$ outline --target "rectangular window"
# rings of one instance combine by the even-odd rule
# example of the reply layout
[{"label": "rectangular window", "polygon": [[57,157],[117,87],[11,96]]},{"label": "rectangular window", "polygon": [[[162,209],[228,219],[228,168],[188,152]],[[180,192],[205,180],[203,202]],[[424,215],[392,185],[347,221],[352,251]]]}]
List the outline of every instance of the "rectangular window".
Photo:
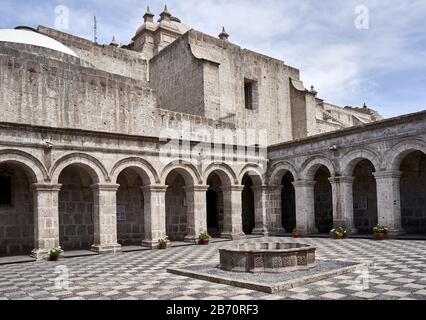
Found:
[{"label": "rectangular window", "polygon": [[0,207],[13,207],[13,175],[6,171],[4,172],[0,172]]},{"label": "rectangular window", "polygon": [[244,86],[245,102],[245,109],[251,110],[255,109],[253,107],[253,82],[249,81],[250,80],[245,80]]}]

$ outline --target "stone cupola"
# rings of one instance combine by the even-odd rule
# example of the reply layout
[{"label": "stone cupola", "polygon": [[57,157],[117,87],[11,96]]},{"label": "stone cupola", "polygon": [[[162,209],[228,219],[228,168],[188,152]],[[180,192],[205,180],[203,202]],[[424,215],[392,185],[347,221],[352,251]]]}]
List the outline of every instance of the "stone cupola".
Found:
[{"label": "stone cupola", "polygon": [[110,46],[117,47],[119,47],[119,44],[116,40],[115,36],[113,36],[113,38],[110,44]]},{"label": "stone cupola", "polygon": [[144,19],[145,24],[147,22],[154,22],[153,18],[154,18],[155,15],[150,11],[150,7],[148,5],[147,10],[143,17]]},{"label": "stone cupola", "polygon": [[160,15],[160,20],[159,18],[158,22],[162,22],[164,20],[170,20],[172,17],[171,13],[168,10],[167,5],[165,5],[165,7],[163,11]]},{"label": "stone cupola", "polygon": [[131,46],[132,50],[143,53],[144,57],[148,60],[158,53],[190,29],[179,20],[171,14],[166,5],[163,11],[160,15],[160,19],[156,23],[154,20],[155,15],[148,7],[143,17],[144,21],[143,25],[138,29],[135,35],[132,39],[132,44]]},{"label": "stone cupola", "polygon": [[227,41],[229,40],[229,35],[226,31],[224,26],[222,30],[223,31],[219,34],[219,38],[222,40]]}]

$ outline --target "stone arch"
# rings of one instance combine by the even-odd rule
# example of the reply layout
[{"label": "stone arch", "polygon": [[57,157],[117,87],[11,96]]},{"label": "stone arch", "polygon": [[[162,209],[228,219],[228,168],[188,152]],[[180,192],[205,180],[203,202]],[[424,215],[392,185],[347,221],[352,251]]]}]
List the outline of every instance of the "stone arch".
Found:
[{"label": "stone arch", "polygon": [[51,170],[52,183],[58,183],[61,172],[67,167],[71,165],[78,165],[83,167],[88,172],[92,179],[94,183],[103,183],[111,181],[107,171],[100,161],[93,157],[89,155],[81,153],[75,153],[64,156],[56,161]]},{"label": "stone arch", "polygon": [[17,150],[0,150],[0,163],[6,163],[8,162],[17,164],[23,166],[25,170],[29,175],[33,183],[47,181],[49,181],[49,175],[44,165],[36,158],[28,153]]},{"label": "stone arch", "polygon": [[0,256],[17,255],[29,255],[34,248],[35,239],[36,235],[35,230],[35,224],[37,216],[37,209],[34,205],[34,191],[31,185],[48,180],[47,172],[42,164],[34,157],[24,152],[17,150],[1,150],[0,153],[0,196],[1,200],[0,213]]},{"label": "stone arch", "polygon": [[361,149],[359,150],[354,150],[346,154],[340,162],[340,167],[344,176],[352,176],[354,170],[358,163],[359,163],[363,160],[369,160],[374,167],[376,172],[381,170],[381,162],[380,158],[378,154],[370,150],[366,149]]},{"label": "stone arch", "polygon": [[268,183],[271,184],[276,185],[280,185],[282,180],[285,175],[289,172],[293,175],[295,181],[298,180],[298,174],[296,168],[291,162],[287,161],[280,161],[272,166],[269,171],[268,175]]},{"label": "stone arch", "polygon": [[264,183],[264,176],[262,168],[257,164],[246,164],[242,169],[239,174],[238,178],[238,182],[242,185],[242,182],[246,174],[249,174],[253,181],[254,186],[255,185],[263,185]]},{"label": "stone arch", "polygon": [[239,184],[244,187],[241,194],[242,208],[242,226],[244,234],[252,234],[256,227],[256,212],[261,208],[260,197],[261,193],[258,187],[264,185],[264,176],[262,168],[258,165],[249,163],[241,169],[239,176]]},{"label": "stone arch", "polygon": [[329,171],[331,176],[332,177],[336,175],[336,167],[333,161],[328,159],[324,157],[315,157],[307,160],[302,167],[300,178],[307,180],[314,180],[315,175],[317,170],[322,166],[326,167]]},{"label": "stone arch", "polygon": [[204,186],[205,185],[207,185],[207,181],[212,173],[216,173],[219,177],[220,178],[223,185],[225,186],[233,184],[238,184],[238,180],[234,171],[229,165],[222,163],[214,163],[210,165],[209,165],[204,172],[203,177]]},{"label": "stone arch", "polygon": [[386,170],[399,171],[401,163],[406,156],[412,152],[417,151],[422,151],[426,156],[426,142],[419,140],[407,140],[401,142],[397,144],[387,153],[385,157],[386,161]]},{"label": "stone arch", "polygon": [[130,158],[122,159],[115,164],[112,169],[110,175],[112,182],[116,182],[120,174],[125,170],[129,168],[133,168],[138,174],[141,178],[145,186],[146,185],[155,184],[153,183],[160,184],[160,179],[154,167],[150,163],[143,159],[138,157],[132,157]]},{"label": "stone arch", "polygon": [[198,184],[202,184],[202,178],[199,172],[196,167],[192,164],[188,162],[180,161],[173,161],[163,168],[161,175],[161,183],[166,184],[167,178],[172,171],[176,171],[181,174],[184,179],[187,186]]}]

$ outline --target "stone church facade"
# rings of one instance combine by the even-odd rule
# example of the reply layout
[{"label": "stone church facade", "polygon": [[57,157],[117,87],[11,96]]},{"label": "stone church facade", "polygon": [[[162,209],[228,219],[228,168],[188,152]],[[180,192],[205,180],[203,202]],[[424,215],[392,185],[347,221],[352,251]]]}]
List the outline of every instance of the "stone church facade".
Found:
[{"label": "stone church facade", "polygon": [[208,230],[212,235],[239,240],[249,234],[281,234],[299,228],[304,234],[327,233],[334,227],[345,225],[352,233],[368,233],[378,223],[389,228],[391,236],[403,233],[425,233],[426,226],[426,112],[385,120],[376,112],[368,108],[338,107],[323,101],[313,87],[306,89],[297,70],[281,61],[244,49],[230,42],[225,29],[216,38],[191,29],[172,16],[166,8],[156,23],[149,9],[145,14],[143,24],[128,45],[119,46],[115,40],[109,45],[100,45],[44,26],[34,30],[23,28],[7,31],[15,41],[0,40],[0,255],[32,254],[40,258],[54,247],[70,250],[90,249],[100,253],[119,252],[123,246],[136,245],[154,248],[166,235],[173,241],[194,241],[202,231]]}]

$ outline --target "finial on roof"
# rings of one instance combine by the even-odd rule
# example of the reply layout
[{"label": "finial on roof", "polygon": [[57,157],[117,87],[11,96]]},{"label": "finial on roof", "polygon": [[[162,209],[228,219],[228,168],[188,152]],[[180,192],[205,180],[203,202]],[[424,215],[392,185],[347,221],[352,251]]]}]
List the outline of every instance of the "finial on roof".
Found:
[{"label": "finial on roof", "polygon": [[319,93],[315,90],[315,88],[312,84],[311,86],[310,90],[311,88],[311,94],[312,92],[315,96]]},{"label": "finial on roof", "polygon": [[168,9],[166,4],[165,7],[163,11],[160,15],[159,23],[160,22],[164,20],[169,20],[172,16],[170,12],[169,13]]},{"label": "finial on roof", "polygon": [[113,36],[113,38],[110,44],[110,46],[118,47],[119,45],[117,41],[116,40],[115,36]]},{"label": "finial on roof", "polygon": [[143,17],[145,22],[153,22],[154,14],[150,11],[150,7],[148,5],[147,10]]},{"label": "finial on roof", "polygon": [[222,30],[223,31],[219,34],[219,38],[222,40],[228,41],[229,37],[229,35],[226,31],[224,26]]},{"label": "finial on roof", "polygon": [[366,109],[368,108],[366,104],[367,103],[364,103],[363,108]]}]

